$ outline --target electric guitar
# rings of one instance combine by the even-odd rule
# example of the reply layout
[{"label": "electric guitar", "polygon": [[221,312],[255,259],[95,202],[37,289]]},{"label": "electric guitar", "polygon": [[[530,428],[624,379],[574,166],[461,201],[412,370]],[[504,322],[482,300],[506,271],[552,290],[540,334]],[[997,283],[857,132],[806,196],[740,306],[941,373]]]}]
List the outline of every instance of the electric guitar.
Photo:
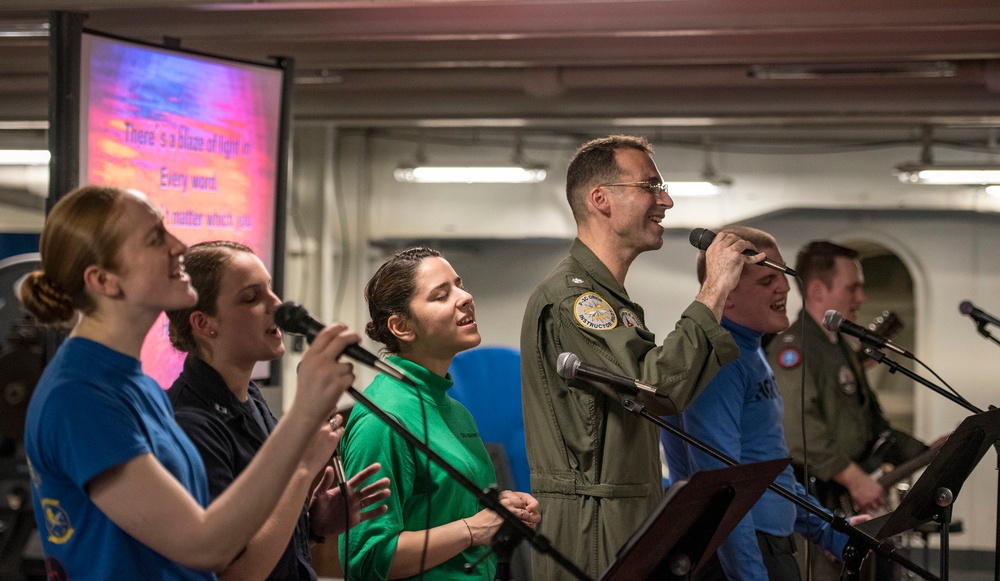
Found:
[{"label": "electric guitar", "polygon": [[[938,452],[939,446],[930,448],[919,455],[896,466],[886,465],[878,468],[869,475],[887,492],[897,484],[910,476],[916,471],[927,466]],[[856,514],[850,494],[844,488],[838,499],[838,507],[833,511],[840,517],[847,518]]]}]

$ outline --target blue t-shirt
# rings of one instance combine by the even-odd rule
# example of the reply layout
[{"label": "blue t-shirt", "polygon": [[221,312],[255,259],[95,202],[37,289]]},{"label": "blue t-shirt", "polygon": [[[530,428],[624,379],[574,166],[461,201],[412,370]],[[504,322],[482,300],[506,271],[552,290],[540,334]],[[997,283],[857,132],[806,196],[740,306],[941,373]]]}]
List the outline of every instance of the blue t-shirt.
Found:
[{"label": "blue t-shirt", "polygon": [[79,580],[131,579],[214,580],[214,573],[196,571],[166,559],[120,529],[90,499],[84,486],[103,471],[150,452],[186,488],[203,508],[209,502],[205,470],[197,450],[174,421],[170,401],[156,382],[142,372],[140,361],[88,339],[70,338],[61,346],[43,374],[32,397],[26,417],[25,446],[31,472],[34,511],[50,577]]},{"label": "blue t-shirt", "polygon": [[[743,464],[789,457],[782,425],[783,403],[772,372],[761,349],[761,334],[723,318],[722,325],[731,333],[740,349],[740,358],[724,366],[692,404],[681,413],[663,419]],[[755,532],[759,531],[777,536],[788,536],[795,530],[839,556],[847,541],[847,536],[833,531],[829,524],[768,489],[717,551],[727,579],[767,581],[768,576],[762,560]],[[661,436],[672,481],[686,480],[697,471],[724,467],[723,463],[685,443],[675,436],[663,430]],[[795,479],[790,465],[775,480],[776,484],[819,506]]]}]

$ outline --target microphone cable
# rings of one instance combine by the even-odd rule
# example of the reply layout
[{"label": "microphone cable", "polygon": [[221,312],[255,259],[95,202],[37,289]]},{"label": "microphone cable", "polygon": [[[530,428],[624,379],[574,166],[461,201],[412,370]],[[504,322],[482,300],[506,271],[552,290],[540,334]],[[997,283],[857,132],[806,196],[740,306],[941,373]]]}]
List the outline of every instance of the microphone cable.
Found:
[{"label": "microphone cable", "polygon": [[345,514],[344,518],[345,524],[344,541],[345,539],[345,557],[343,565],[344,577],[345,581],[349,581],[350,577],[349,551],[350,545],[350,529],[351,527],[349,494],[346,476],[343,468],[342,457],[340,453],[340,443],[339,441],[332,455],[332,464],[334,468],[335,476],[338,481],[338,487],[341,493]]},{"label": "microphone cable", "polygon": [[[424,540],[419,565],[419,573],[418,580],[423,581],[425,572],[426,559],[429,546],[429,534],[431,526],[431,513],[432,503],[430,489],[426,495],[426,505],[424,535]],[[421,416],[421,420],[423,431],[423,442],[426,447],[429,447],[429,432],[425,401],[422,396],[420,387],[415,382],[412,387],[420,405]],[[431,480],[430,469],[430,459],[425,455],[423,464],[425,481],[429,482]],[[420,464],[418,461],[417,450],[413,448],[414,463],[415,471],[419,470]]]},{"label": "microphone cable", "polygon": [[[800,292],[800,296],[802,300],[801,311],[799,323],[799,334],[802,348],[800,353],[801,361],[801,367],[799,391],[800,399],[800,421],[801,443],[803,452],[802,475],[802,484],[806,494],[815,496],[815,490],[810,484],[807,440],[806,435],[806,403],[805,398],[806,376],[806,367],[807,361],[805,343],[806,317],[812,317],[806,310],[805,300],[805,283],[800,277],[796,276],[795,280]],[[814,555],[811,539],[811,521],[806,518],[806,527],[807,537],[804,541],[805,560],[805,581],[812,581],[812,562]]]}]

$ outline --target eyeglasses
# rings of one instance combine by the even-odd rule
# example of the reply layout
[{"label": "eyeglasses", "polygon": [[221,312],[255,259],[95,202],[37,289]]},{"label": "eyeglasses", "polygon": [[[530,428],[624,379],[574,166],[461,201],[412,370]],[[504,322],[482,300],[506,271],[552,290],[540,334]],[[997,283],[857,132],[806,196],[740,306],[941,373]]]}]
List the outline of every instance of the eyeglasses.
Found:
[{"label": "eyeglasses", "polygon": [[635,187],[639,187],[643,189],[651,195],[656,195],[661,193],[665,195],[669,195],[667,183],[653,180],[645,180],[647,181],[623,183],[611,183],[599,184],[598,187],[612,186]]}]

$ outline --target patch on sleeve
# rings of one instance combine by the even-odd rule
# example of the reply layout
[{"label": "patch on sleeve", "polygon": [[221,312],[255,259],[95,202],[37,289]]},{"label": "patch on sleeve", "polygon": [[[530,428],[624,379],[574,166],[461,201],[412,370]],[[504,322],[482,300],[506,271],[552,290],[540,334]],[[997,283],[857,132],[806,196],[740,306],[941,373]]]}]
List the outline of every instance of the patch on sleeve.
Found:
[{"label": "patch on sleeve", "polygon": [[797,367],[801,361],[801,354],[797,348],[793,347],[787,347],[779,352],[777,359],[779,366],[785,369],[791,369]]},{"label": "patch on sleeve", "polygon": [[74,529],[66,512],[60,505],[58,500],[47,498],[43,498],[41,501],[45,516],[45,524],[48,534],[48,541],[54,544],[64,544],[74,535]]},{"label": "patch on sleeve", "polygon": [[623,308],[619,313],[620,321],[628,328],[637,327],[645,330],[645,327],[638,315],[629,309]]},{"label": "patch on sleeve", "polygon": [[583,327],[596,330],[609,330],[617,327],[618,319],[614,311],[606,300],[596,293],[588,292],[581,295],[576,299],[574,307],[574,317]]}]

